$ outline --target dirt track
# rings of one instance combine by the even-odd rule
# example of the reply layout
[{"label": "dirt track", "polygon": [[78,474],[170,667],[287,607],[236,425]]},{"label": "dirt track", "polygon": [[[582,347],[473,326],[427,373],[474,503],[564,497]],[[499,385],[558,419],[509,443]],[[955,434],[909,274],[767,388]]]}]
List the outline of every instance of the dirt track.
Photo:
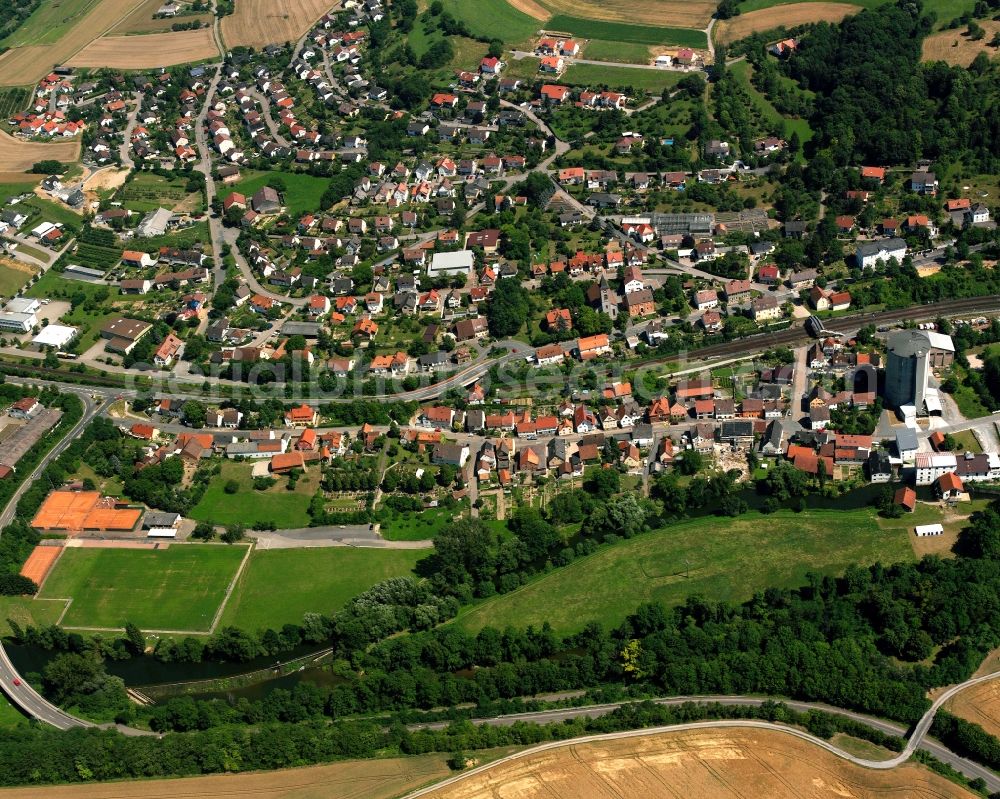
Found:
[{"label": "dirt track", "polygon": [[310,26],[330,9],[330,0],[239,0],[236,4],[234,14],[224,17],[221,23],[222,35],[226,46],[231,47],[239,45],[259,47],[269,44],[278,44],[296,41]]},{"label": "dirt track", "polygon": [[726,729],[670,733],[564,747],[509,762],[427,795],[436,799],[595,799],[662,799],[718,799],[762,797],[769,799],[831,798],[870,799],[895,795],[928,799],[956,799],[973,796],[924,767],[910,763],[888,772],[868,770],[849,763],[806,742],[775,731]]},{"label": "dirt track", "polygon": [[104,36],[92,42],[67,62],[70,66],[85,67],[96,67],[100,66],[122,69],[145,69],[203,60],[218,55],[211,27],[196,30],[125,36]]},{"label": "dirt track", "polygon": [[724,43],[738,40],[756,32],[763,32],[782,26],[789,28],[807,23],[824,21],[838,22],[848,15],[859,12],[861,7],[847,3],[825,2],[805,2],[783,5],[751,12],[726,20],[720,21],[715,28],[716,39]]},{"label": "dirt track", "polygon": [[81,144],[79,134],[75,139],[58,141],[50,143],[25,141],[0,130],[0,170],[7,172],[23,172],[31,168],[33,164],[39,161],[53,159],[66,163],[78,160]]}]

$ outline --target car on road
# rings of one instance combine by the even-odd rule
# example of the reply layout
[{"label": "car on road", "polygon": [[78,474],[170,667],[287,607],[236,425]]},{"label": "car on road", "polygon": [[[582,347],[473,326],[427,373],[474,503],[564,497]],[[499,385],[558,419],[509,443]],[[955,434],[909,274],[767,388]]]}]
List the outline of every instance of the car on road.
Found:
[{"label": "car on road", "polygon": [[12,682],[15,687],[18,687],[22,684],[20,679],[15,677]]}]

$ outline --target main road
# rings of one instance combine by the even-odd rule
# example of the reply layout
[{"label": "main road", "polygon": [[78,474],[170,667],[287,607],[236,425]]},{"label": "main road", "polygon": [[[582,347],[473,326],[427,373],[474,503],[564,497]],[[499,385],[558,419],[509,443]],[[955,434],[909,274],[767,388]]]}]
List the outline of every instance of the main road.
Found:
[{"label": "main road", "polygon": [[[0,639],[0,688],[13,704],[28,716],[60,729],[95,726],[89,722],[73,717],[46,700],[18,674],[4,649]],[[107,398],[100,404],[94,403],[88,391],[75,387],[66,389],[79,395],[84,404],[84,413],[78,422],[43,458],[36,468],[21,484],[0,514],[0,530],[13,520],[19,500],[25,492],[41,475],[45,468],[67,448],[82,432],[85,427],[109,402]]]}]

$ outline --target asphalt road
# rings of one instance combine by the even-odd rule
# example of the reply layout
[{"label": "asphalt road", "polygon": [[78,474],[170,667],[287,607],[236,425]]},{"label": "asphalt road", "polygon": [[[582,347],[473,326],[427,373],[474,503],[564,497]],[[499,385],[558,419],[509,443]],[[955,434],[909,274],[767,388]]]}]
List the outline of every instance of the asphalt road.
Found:
[{"label": "asphalt road", "polygon": [[[95,726],[89,722],[71,716],[46,700],[19,676],[0,641],[0,688],[7,697],[28,716],[60,729]],[[62,453],[77,437],[108,401],[107,399],[100,405],[95,404],[88,393],[76,390],[84,404],[84,413],[80,420],[42,460],[33,472],[19,487],[0,515],[0,529],[9,524],[14,517],[18,501],[26,490],[37,479],[48,464]]]}]

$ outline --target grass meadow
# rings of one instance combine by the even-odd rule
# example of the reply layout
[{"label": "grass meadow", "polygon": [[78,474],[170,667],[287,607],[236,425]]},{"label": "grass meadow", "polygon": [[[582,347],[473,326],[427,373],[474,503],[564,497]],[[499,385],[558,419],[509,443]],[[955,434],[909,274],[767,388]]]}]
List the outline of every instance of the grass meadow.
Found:
[{"label": "grass meadow", "polygon": [[224,612],[222,623],[250,630],[270,628],[279,629],[285,623],[301,623],[304,614],[314,611],[328,615],[343,607],[348,601],[377,583],[392,577],[411,574],[416,562],[429,554],[428,550],[396,550],[367,548],[335,547],[321,548],[259,550],[253,553]]},{"label": "grass meadow", "polygon": [[680,604],[689,596],[698,595],[716,601],[741,602],[767,587],[794,587],[803,584],[808,571],[834,575],[853,563],[909,561],[915,557],[905,528],[881,530],[870,510],[840,511],[781,512],[766,517],[752,513],[736,519],[705,518],[682,522],[602,549],[563,568],[537,578],[513,592],[489,599],[462,612],[455,623],[472,632],[488,625],[499,628],[549,622],[558,633],[576,632],[591,620],[609,626],[618,624],[642,602],[659,602],[668,606]]},{"label": "grass meadow", "polygon": [[[191,518],[201,521],[209,521],[219,525],[241,523],[248,527],[258,522],[273,522],[280,529],[307,527],[310,521],[308,506],[319,484],[320,474],[318,465],[313,464],[299,479],[293,492],[286,488],[288,481],[286,477],[278,477],[275,485],[264,491],[254,489],[251,475],[252,463],[226,460],[222,464],[222,472],[213,478],[200,501],[190,512]],[[225,484],[234,479],[240,485],[236,494],[226,494]]]}]

